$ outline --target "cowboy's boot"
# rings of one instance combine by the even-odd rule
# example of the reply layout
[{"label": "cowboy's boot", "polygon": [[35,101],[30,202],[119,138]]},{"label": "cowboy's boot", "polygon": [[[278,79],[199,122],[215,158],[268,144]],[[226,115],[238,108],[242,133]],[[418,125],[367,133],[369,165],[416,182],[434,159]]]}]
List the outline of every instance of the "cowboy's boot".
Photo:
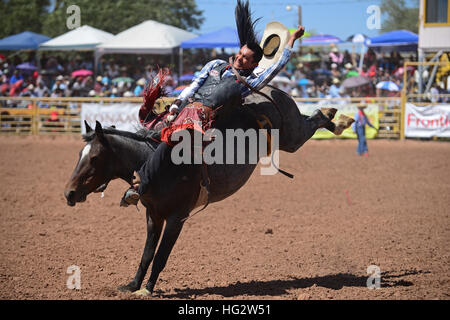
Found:
[{"label": "cowboy's boot", "polygon": [[137,172],[134,172],[134,178],[132,182],[132,186],[127,190],[121,200],[120,205],[122,207],[127,207],[130,205],[137,205],[139,201],[140,197],[139,193],[138,192],[139,185],[141,182],[141,180]]}]

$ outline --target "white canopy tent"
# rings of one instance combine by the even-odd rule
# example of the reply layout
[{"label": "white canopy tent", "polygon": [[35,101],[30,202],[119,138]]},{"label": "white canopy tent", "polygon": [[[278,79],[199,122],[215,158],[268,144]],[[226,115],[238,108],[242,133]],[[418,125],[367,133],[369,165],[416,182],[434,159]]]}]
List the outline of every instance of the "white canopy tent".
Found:
[{"label": "white canopy tent", "polygon": [[197,35],[179,28],[161,23],[151,20],[147,20],[118,34],[110,40],[98,45],[96,49],[96,65],[101,56],[105,54],[114,53],[145,54],[171,54],[172,61],[174,57],[174,49],[181,46],[179,45],[183,42],[198,36]]},{"label": "white canopy tent", "polygon": [[113,34],[100,30],[87,25],[84,25],[43,43],[39,45],[39,50],[51,50],[66,51],[70,50],[85,51],[91,51],[95,50],[97,45],[101,43],[110,40],[115,36]]}]

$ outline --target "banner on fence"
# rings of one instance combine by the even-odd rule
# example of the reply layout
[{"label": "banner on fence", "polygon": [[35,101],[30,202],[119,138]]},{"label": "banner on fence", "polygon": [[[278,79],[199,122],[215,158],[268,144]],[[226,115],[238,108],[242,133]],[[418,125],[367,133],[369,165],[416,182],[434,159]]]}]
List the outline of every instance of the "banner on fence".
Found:
[{"label": "banner on fence", "polygon": [[[340,114],[346,115],[352,118],[354,118],[357,111],[357,106],[354,104],[316,104],[296,102],[299,109],[302,114],[306,115],[310,115],[317,109],[324,107],[329,107],[338,109],[334,119],[337,120]],[[326,129],[321,129],[317,130],[312,139],[318,139],[343,138],[356,139],[357,137],[356,133],[350,128],[346,129],[339,137],[335,135]],[[372,124],[377,128],[379,127],[379,106],[376,104],[368,104],[364,111],[367,116]],[[377,134],[376,130],[367,126],[366,129],[366,138],[371,139],[375,138]]]},{"label": "banner on fence", "polygon": [[134,132],[139,129],[140,125],[138,114],[140,105],[136,104],[105,104],[83,103],[81,109],[81,122],[82,134],[86,133],[84,122],[86,120],[89,125],[94,129],[97,120],[102,124],[102,127],[115,125],[116,129],[121,130]]},{"label": "banner on fence", "polygon": [[450,137],[450,105],[448,104],[424,106],[416,106],[408,102],[405,106],[405,115],[404,113],[405,121],[405,136],[408,137],[430,138],[435,137]]}]

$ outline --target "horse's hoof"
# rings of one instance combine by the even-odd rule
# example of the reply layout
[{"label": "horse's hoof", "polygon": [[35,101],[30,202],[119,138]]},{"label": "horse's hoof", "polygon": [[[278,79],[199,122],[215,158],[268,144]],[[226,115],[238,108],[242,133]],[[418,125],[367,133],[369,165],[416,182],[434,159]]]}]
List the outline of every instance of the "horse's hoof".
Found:
[{"label": "horse's hoof", "polygon": [[322,108],[320,109],[323,114],[327,117],[328,117],[330,121],[333,120],[333,119],[335,115],[338,110],[335,108]]},{"label": "horse's hoof", "polygon": [[128,285],[123,285],[118,287],[118,290],[122,292],[133,292],[137,290],[138,288],[135,286],[131,284],[126,284]]},{"label": "horse's hoof", "polygon": [[133,295],[138,296],[151,296],[151,292],[148,289],[144,288],[142,289],[141,289],[137,291],[133,292]]},{"label": "horse's hoof", "polygon": [[344,130],[350,127],[355,120],[349,117],[342,114],[339,117],[337,123],[336,121],[336,126],[334,132],[335,135],[341,135]]}]

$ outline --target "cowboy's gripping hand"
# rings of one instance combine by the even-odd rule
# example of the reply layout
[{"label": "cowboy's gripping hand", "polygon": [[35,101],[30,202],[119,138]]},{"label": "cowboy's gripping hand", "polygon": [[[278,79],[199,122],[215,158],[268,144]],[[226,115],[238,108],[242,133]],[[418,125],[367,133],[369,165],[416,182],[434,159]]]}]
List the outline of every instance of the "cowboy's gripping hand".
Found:
[{"label": "cowboy's gripping hand", "polygon": [[305,27],[301,26],[297,26],[299,27],[291,34],[288,44],[292,46],[290,47],[293,47],[295,41],[303,36],[305,32]]}]

